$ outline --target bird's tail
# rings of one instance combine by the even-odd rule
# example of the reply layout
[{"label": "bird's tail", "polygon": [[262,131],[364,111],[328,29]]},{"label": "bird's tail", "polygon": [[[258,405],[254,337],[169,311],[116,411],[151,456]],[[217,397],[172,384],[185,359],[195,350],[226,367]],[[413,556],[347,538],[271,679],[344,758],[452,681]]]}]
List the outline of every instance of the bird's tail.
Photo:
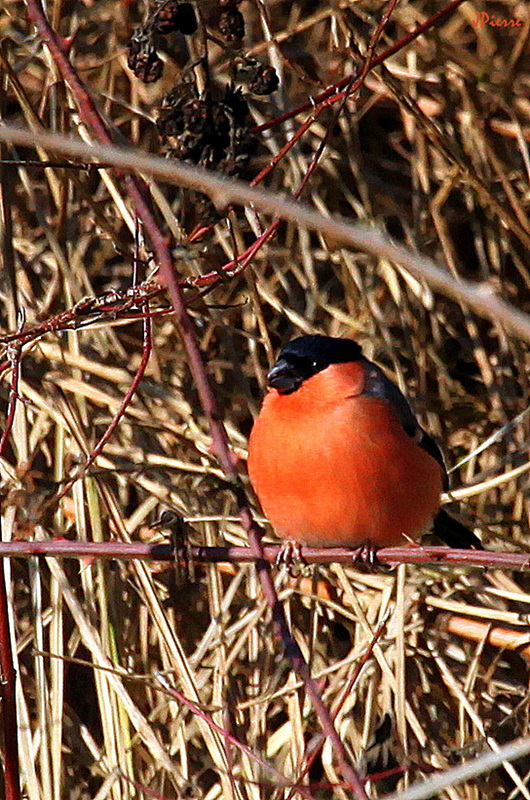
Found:
[{"label": "bird's tail", "polygon": [[449,546],[455,548],[472,549],[476,549],[480,550],[484,549],[480,539],[468,528],[441,508],[434,519],[433,528],[433,532],[437,536]]}]

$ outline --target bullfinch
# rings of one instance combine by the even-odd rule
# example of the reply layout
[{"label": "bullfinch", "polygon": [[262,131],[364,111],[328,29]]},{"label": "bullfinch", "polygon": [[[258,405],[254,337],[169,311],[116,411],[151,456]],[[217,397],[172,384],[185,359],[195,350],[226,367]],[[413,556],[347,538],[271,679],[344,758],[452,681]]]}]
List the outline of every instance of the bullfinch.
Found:
[{"label": "bullfinch", "polygon": [[377,365],[364,357],[360,346],[352,340],[315,335],[296,338],[284,347],[268,375],[269,389],[250,435],[248,465],[249,476],[265,514],[278,535],[289,542],[319,547],[346,546],[356,548],[369,544],[375,547],[395,546],[416,540],[434,524],[434,532],[450,546],[481,548],[480,539],[440,508],[441,494],[449,485],[443,458],[437,445],[418,423],[405,396]]}]

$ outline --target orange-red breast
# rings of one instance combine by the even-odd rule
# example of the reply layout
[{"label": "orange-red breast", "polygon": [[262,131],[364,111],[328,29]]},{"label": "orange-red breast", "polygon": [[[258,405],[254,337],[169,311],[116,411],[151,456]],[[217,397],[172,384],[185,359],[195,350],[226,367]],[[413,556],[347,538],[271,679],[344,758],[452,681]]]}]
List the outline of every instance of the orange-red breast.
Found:
[{"label": "orange-red breast", "polygon": [[359,345],[351,340],[314,335],[297,338],[284,347],[268,376],[269,389],[250,436],[248,466],[250,478],[265,513],[277,534],[283,539],[312,546],[360,546],[367,542],[377,546],[392,546],[406,543],[430,529],[434,518],[436,532],[452,546],[480,547],[480,540],[466,528],[440,509],[441,492],[447,485],[447,476],[442,456],[435,442],[419,425],[406,398],[378,366],[364,357]]}]

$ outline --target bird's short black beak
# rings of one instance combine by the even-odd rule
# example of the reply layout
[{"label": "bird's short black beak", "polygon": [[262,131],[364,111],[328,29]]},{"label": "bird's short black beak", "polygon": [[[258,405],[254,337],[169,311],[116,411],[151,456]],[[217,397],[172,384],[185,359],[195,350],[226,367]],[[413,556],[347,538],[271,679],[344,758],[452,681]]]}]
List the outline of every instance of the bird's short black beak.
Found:
[{"label": "bird's short black beak", "polygon": [[285,359],[279,358],[268,374],[267,378],[269,386],[275,389],[281,394],[288,394],[294,392],[303,383],[303,377],[297,369]]}]

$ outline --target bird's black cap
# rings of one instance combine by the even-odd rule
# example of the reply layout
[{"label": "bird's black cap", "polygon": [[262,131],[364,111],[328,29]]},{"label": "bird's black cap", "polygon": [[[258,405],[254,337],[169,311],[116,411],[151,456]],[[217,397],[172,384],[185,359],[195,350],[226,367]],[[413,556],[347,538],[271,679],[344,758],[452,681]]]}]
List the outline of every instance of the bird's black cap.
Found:
[{"label": "bird's black cap", "polygon": [[309,335],[294,339],[282,349],[275,364],[268,374],[268,384],[282,394],[288,394],[294,392],[307,379],[313,375],[327,368],[330,364],[350,362],[358,360],[362,353],[361,348],[356,342],[348,339],[318,335]]}]

